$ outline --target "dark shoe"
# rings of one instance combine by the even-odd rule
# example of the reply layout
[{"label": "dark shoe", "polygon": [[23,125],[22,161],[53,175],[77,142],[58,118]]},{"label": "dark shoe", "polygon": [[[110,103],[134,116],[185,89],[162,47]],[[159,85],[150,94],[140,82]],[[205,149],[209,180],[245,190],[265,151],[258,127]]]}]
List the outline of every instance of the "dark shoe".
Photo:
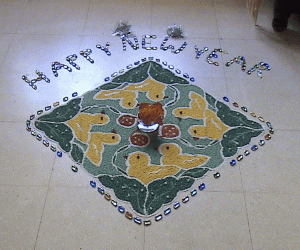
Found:
[{"label": "dark shoe", "polygon": [[274,18],[272,22],[272,26],[274,31],[277,32],[282,32],[286,30],[288,24],[288,20],[284,19],[282,19]]}]

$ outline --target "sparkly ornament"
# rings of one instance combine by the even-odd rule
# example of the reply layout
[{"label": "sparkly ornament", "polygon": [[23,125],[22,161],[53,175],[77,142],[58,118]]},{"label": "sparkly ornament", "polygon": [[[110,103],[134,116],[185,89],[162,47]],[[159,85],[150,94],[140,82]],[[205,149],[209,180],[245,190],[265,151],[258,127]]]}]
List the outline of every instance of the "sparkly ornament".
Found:
[{"label": "sparkly ornament", "polygon": [[217,52],[223,53],[224,54],[228,54],[228,52],[224,50],[219,48],[220,49],[215,49],[212,51],[211,52],[207,57],[206,60],[209,64],[212,64],[216,66],[219,66],[219,63],[218,62],[214,62],[210,59],[214,58],[218,58]]},{"label": "sparkly ornament", "polygon": [[56,61],[52,63],[52,71],[55,77],[58,77],[58,75],[57,71],[63,68],[64,69],[69,70],[67,71],[72,72],[72,69],[68,66],[57,61]]},{"label": "sparkly ornament", "polygon": [[243,155],[239,155],[237,158],[238,161],[241,161],[243,159]]},{"label": "sparkly ornament", "polygon": [[180,207],[180,203],[178,202],[179,201],[175,202],[173,206],[175,208],[173,209],[178,209]]},{"label": "sparkly ornament", "polygon": [[100,49],[105,52],[108,56],[111,56],[111,52],[109,50],[110,43],[108,41],[105,46],[106,47],[99,45],[101,44],[97,44],[96,47],[96,48]]},{"label": "sparkly ornament", "polygon": [[271,135],[270,134],[266,134],[265,137],[266,140],[270,140],[271,139]]},{"label": "sparkly ornament", "polygon": [[190,192],[191,194],[191,196],[195,196],[197,194],[197,190],[195,189]]},{"label": "sparkly ornament", "polygon": [[244,153],[245,156],[247,156],[251,153],[250,152],[249,150],[245,150]]},{"label": "sparkly ornament", "polygon": [[151,220],[148,220],[144,221],[144,226],[150,226],[151,224]]},{"label": "sparkly ornament", "polygon": [[218,173],[216,173],[212,176],[214,176],[215,179],[216,177],[216,179],[220,177],[220,173],[216,172]]},{"label": "sparkly ornament", "polygon": [[203,183],[202,182],[199,186],[199,190],[201,191],[205,189],[205,184]]},{"label": "sparkly ornament", "polygon": [[75,54],[71,55],[70,55],[66,57],[66,60],[74,67],[78,70],[80,70],[80,67],[75,63],[73,62],[77,59],[77,55]]},{"label": "sparkly ornament", "polygon": [[224,101],[229,102],[229,98],[225,96],[223,98]]},{"label": "sparkly ornament", "polygon": [[162,214],[160,214],[155,217],[155,221],[160,221],[162,218]]},{"label": "sparkly ornament", "polygon": [[256,151],[258,148],[258,146],[257,145],[253,145],[251,148],[252,151]]},{"label": "sparkly ornament", "polygon": [[124,213],[125,212],[125,208],[119,205],[118,207],[118,211],[121,213]]},{"label": "sparkly ornament", "polygon": [[167,215],[171,213],[171,208],[168,208],[164,210],[164,215]]},{"label": "sparkly ornament", "polygon": [[230,163],[231,166],[235,166],[237,162],[235,161],[237,160],[232,160]]},{"label": "sparkly ornament", "polygon": [[57,155],[58,157],[62,157],[62,152],[61,151],[57,151]]},{"label": "sparkly ornament", "polygon": [[115,29],[113,33],[113,36],[125,36],[123,35],[127,36],[131,34],[132,34],[131,25],[128,24],[128,22],[125,22],[119,21],[117,24]]},{"label": "sparkly ornament", "polygon": [[238,103],[234,102],[232,103],[234,107],[239,107]]},{"label": "sparkly ornament", "polygon": [[104,193],[105,195],[105,190],[101,187],[98,187],[98,192],[103,195]]},{"label": "sparkly ornament", "polygon": [[200,57],[204,52],[208,51],[208,47],[205,47],[201,50],[199,50],[196,44],[194,47],[196,54],[196,55],[195,59],[199,59]]},{"label": "sparkly ornament", "polygon": [[78,172],[78,167],[74,165],[72,165],[71,170],[74,172]]},{"label": "sparkly ornament", "polygon": [[128,211],[125,213],[125,217],[129,219],[130,220],[134,219],[133,218],[133,215],[129,212]]},{"label": "sparkly ornament", "polygon": [[182,201],[183,203],[187,203],[189,200],[189,196],[187,196],[183,198]]},{"label": "sparkly ornament", "polygon": [[184,38],[186,36],[183,34],[183,30],[181,26],[182,25],[178,26],[175,24],[172,26],[168,26],[167,31],[168,36],[169,36],[176,39],[180,38]]},{"label": "sparkly ornament", "polygon": [[142,220],[140,218],[136,217],[134,218],[134,222],[138,224],[142,224]]},{"label": "sparkly ornament", "polygon": [[94,181],[90,181],[90,186],[94,188],[96,187],[96,182]]},{"label": "sparkly ornament", "polygon": [[89,62],[93,64],[94,62],[94,61],[90,56],[90,55],[92,52],[92,50],[91,49],[88,49],[80,51],[80,55],[87,59]]}]

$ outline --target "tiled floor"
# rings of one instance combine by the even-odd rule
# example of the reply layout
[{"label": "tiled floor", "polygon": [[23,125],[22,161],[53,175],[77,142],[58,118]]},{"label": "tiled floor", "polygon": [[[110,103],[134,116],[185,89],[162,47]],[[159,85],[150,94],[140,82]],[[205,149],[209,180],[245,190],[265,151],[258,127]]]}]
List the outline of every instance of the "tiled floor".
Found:
[{"label": "tiled floor", "polygon": [[[300,29],[299,18],[292,16],[287,32],[276,34],[271,30],[273,0],[263,1],[256,28],[247,13],[245,1],[207,0],[203,1],[181,0],[173,1],[143,0],[139,1],[127,0],[98,1],[91,0],[0,0],[0,185],[0,250],[25,249],[205,249],[243,249],[247,250],[282,249],[300,249],[300,173],[299,169],[300,133]],[[274,124],[275,133],[265,146],[233,168],[227,161],[220,167],[221,178],[215,179],[211,173],[203,180],[208,187],[202,193],[168,217],[147,227],[137,225],[122,216],[107,202],[89,187],[90,178],[83,170],[75,174],[69,169],[73,162],[66,156],[59,158],[28,133],[25,128],[25,120],[38,110],[76,91],[81,94],[103,83],[105,77],[129,64],[148,56],[153,56],[167,61],[196,78],[196,84],[212,95],[219,99],[225,95],[255,111]],[[188,44],[187,48],[178,55],[165,51],[132,50],[129,46],[124,53],[119,38],[111,36],[111,32],[118,20],[129,21],[141,42],[141,35],[155,34],[159,37],[151,42],[158,47],[166,33],[166,27],[175,23],[183,26]],[[56,79],[51,72],[51,62],[56,61],[65,61],[65,57],[88,48],[93,48],[92,58],[96,61],[92,64],[82,58],[77,59],[82,69],[71,73],[61,70]],[[273,70],[263,73],[263,78],[242,73],[238,66],[225,67],[225,62],[239,55],[246,56],[248,68],[261,61],[269,62]],[[207,64],[203,55],[199,60],[195,60],[194,46],[226,49],[230,54],[220,56],[218,67]],[[51,83],[38,82],[36,91],[30,88],[21,78],[24,73],[32,77],[37,69],[43,72],[51,79]],[[96,44],[104,44],[111,41],[111,58],[95,48]],[[182,41],[175,41],[173,45],[180,45]]]}]

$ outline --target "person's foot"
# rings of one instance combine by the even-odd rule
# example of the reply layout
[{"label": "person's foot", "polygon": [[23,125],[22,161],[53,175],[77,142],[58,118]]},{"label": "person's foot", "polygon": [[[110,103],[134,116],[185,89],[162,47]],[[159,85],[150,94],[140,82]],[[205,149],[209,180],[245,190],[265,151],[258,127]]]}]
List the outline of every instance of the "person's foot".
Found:
[{"label": "person's foot", "polygon": [[288,24],[288,20],[285,19],[273,18],[272,25],[274,31],[277,32],[282,32],[286,30]]}]

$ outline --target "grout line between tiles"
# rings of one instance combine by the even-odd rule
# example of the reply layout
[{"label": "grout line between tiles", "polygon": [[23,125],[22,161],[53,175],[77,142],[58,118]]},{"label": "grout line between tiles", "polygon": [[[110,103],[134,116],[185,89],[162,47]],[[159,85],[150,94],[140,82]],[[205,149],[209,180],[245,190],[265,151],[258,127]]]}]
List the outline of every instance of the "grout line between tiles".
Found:
[{"label": "grout line between tiles", "polygon": [[50,185],[51,180],[54,169],[54,167],[56,158],[55,156],[52,166],[52,168],[48,184],[47,191],[45,198],[45,200],[43,206],[40,222],[38,228],[37,234],[35,242],[34,249],[35,250],[36,248],[37,243],[40,230],[42,222],[43,217],[46,204],[49,191]]},{"label": "grout line between tiles", "polygon": [[88,19],[89,14],[91,6],[91,0],[89,0],[89,4],[87,12],[85,19],[83,30],[82,34],[84,38],[86,27],[86,26]]},{"label": "grout line between tiles", "polygon": [[244,198],[245,210],[246,213],[248,226],[250,239],[251,247],[252,250],[253,250],[253,244],[251,232],[249,218],[248,213],[246,200],[244,187],[243,183],[243,179],[240,166],[238,166],[238,167],[240,174],[241,178],[241,182],[243,193]]}]

